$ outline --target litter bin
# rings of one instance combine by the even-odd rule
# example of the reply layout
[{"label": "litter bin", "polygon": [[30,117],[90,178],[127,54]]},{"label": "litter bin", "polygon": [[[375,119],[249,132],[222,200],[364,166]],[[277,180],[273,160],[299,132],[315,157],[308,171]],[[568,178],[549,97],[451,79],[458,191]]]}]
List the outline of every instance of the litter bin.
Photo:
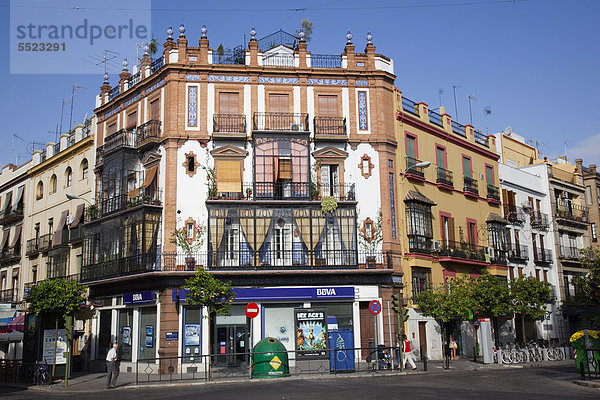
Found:
[{"label": "litter bin", "polygon": [[289,369],[288,353],[284,345],[278,340],[271,337],[267,337],[258,342],[253,349],[252,360],[252,365],[251,378],[269,378],[290,376]]},{"label": "litter bin", "polygon": [[588,361],[588,354],[591,354],[596,363],[593,364],[596,372],[600,372],[600,350],[600,338],[598,332],[593,330],[587,330],[589,339],[589,344],[588,349],[596,350],[592,352],[586,352],[585,331],[581,330],[573,334],[570,338],[570,342],[576,353],[575,361],[576,363],[577,371],[581,373],[581,363],[583,363],[584,371],[585,373],[589,372],[588,369],[590,364]]}]

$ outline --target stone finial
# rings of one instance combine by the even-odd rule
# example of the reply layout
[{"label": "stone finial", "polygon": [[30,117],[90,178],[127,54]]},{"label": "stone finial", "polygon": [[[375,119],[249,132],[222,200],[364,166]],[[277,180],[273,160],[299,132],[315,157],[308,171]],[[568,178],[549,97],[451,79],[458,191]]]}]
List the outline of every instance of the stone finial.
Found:
[{"label": "stone finial", "polygon": [[150,49],[148,44],[146,43],[143,48],[144,52],[144,56],[149,55],[149,51]]},{"label": "stone finial", "polygon": [[299,36],[299,40],[302,42],[306,41],[305,40],[305,33],[303,28],[301,26],[298,36]]},{"label": "stone finial", "polygon": [[369,30],[366,37],[367,43],[368,44],[372,44],[372,41],[373,37],[370,31]]},{"label": "stone finial", "polygon": [[252,39],[256,39],[256,31],[254,27],[255,26],[253,26],[250,32],[251,38]]},{"label": "stone finial", "polygon": [[108,83],[109,77],[108,72],[105,72],[104,75],[104,83]]},{"label": "stone finial", "polygon": [[345,37],[347,41],[348,44],[352,43],[352,37],[353,37],[349,28],[347,31],[347,33]]},{"label": "stone finial", "polygon": [[201,37],[206,37],[207,31],[206,24],[205,26],[204,22],[201,28]]},{"label": "stone finial", "polygon": [[182,37],[185,36],[185,27],[183,23],[181,23],[181,24],[178,30],[179,30],[180,35],[178,36]]},{"label": "stone finial", "polygon": [[169,27],[166,32],[167,32],[168,36],[168,38],[172,38],[173,32],[172,26],[169,26]]},{"label": "stone finial", "polygon": [[123,70],[126,71],[128,67],[128,62],[127,57],[125,57],[122,63],[123,67]]}]

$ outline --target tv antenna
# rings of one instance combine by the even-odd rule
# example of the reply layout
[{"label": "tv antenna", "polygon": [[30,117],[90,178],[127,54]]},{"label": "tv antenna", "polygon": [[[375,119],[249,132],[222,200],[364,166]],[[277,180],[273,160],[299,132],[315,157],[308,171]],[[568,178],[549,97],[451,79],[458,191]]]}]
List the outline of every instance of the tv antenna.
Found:
[{"label": "tv antenna", "polygon": [[454,85],[452,86],[453,90],[454,99],[455,113],[456,114],[455,116],[457,123],[459,119],[458,114],[457,106],[456,93],[456,88],[461,88],[463,87],[458,85]]},{"label": "tv antenna", "polygon": [[59,131],[62,135],[62,128],[63,120],[64,106],[69,103],[67,99],[62,99],[61,104],[61,111],[60,126],[60,130],[57,129],[55,137],[55,142],[59,141],[58,140],[58,133]]},{"label": "tv antenna", "polygon": [[[29,153],[33,153],[33,151],[35,151],[36,146],[44,146],[44,143],[26,140],[15,133],[14,135],[13,133],[11,148],[11,152],[14,156],[14,140],[15,138],[21,140],[24,144],[25,142],[25,150]],[[18,165],[18,155],[15,155],[15,165]]]},{"label": "tv antenna", "polygon": [[484,110],[485,122],[486,132],[486,136],[489,132],[488,131],[488,115],[491,115],[492,113],[491,106],[487,105],[489,106],[485,106]]},{"label": "tv antenna", "polygon": [[72,126],[72,118],[73,110],[74,98],[74,94],[76,89],[88,89],[85,87],[79,86],[79,84],[77,83],[72,86],[72,93],[70,111],[69,130],[68,132],[71,132]]},{"label": "tv antenna", "polygon": [[564,155],[565,161],[568,161],[567,154],[567,146],[569,143],[568,139],[567,141],[566,139],[564,142]]},{"label": "tv antenna", "polygon": [[469,96],[468,94],[469,106],[470,124],[473,125],[472,114],[471,103],[472,99],[474,101],[478,101],[478,99],[476,98],[474,93],[471,93]]},{"label": "tv antenna", "polygon": [[445,93],[445,90],[444,90],[440,88],[439,90],[438,88],[439,104],[440,109],[441,109],[442,103],[442,94]]}]

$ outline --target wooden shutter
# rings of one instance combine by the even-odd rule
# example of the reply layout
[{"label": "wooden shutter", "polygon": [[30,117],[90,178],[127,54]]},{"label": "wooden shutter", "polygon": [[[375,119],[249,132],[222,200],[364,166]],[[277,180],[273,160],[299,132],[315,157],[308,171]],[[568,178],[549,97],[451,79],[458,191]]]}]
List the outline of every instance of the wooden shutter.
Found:
[{"label": "wooden shutter", "polygon": [[269,96],[269,112],[274,113],[289,113],[289,96],[286,94],[274,94],[270,93]]},{"label": "wooden shutter", "polygon": [[292,167],[291,160],[289,159],[279,159],[278,178],[280,179],[291,180],[292,178]]},{"label": "wooden shutter", "polygon": [[534,259],[538,259],[537,256],[537,251],[536,234],[534,233],[531,234],[532,238],[532,242],[534,255]]},{"label": "wooden shutter", "polygon": [[534,204],[533,197],[529,196],[528,198],[528,202],[529,202],[531,208],[535,207],[534,206]]},{"label": "wooden shutter", "polygon": [[160,100],[158,99],[150,103],[150,120],[160,120]]},{"label": "wooden shutter", "polygon": [[219,95],[219,114],[239,114],[239,93],[221,92]]},{"label": "wooden shutter", "polygon": [[127,128],[132,128],[136,126],[137,126],[137,112],[135,111],[131,113],[130,113],[127,118]]},{"label": "wooden shutter", "polygon": [[241,172],[241,166],[240,161],[217,160],[216,165],[216,169],[217,191],[220,193],[239,193],[242,191]]},{"label": "wooden shutter", "polygon": [[509,204],[508,195],[508,191],[506,189],[502,189],[502,197],[503,201],[507,204]]},{"label": "wooden shutter", "polygon": [[109,124],[107,134],[106,136],[109,136],[115,133],[116,131],[116,123],[114,123],[110,125]]},{"label": "wooden shutter", "polygon": [[455,232],[454,219],[453,217],[449,217],[448,220],[448,236],[450,243],[455,242]]},{"label": "wooden shutter", "polygon": [[318,115],[321,116],[338,117],[338,100],[337,96],[333,95],[318,95]]}]

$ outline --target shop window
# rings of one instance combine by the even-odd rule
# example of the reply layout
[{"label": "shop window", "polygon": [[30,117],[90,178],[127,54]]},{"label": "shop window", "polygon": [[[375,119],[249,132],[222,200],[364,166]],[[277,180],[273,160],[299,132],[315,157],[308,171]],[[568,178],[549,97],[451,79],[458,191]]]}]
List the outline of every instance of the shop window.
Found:
[{"label": "shop window", "polygon": [[157,314],[156,307],[141,307],[139,310],[139,321],[138,346],[139,352],[137,356],[138,360],[151,359],[156,358],[156,350],[158,333],[156,329]]},{"label": "shop window", "polygon": [[122,361],[131,361],[132,359],[133,331],[133,309],[129,308],[130,309],[122,309],[118,310],[118,343],[120,352],[119,356]]},{"label": "shop window", "polygon": [[202,352],[202,334],[202,313],[200,307],[194,306],[184,306],[183,325],[182,329],[183,335],[182,341],[183,349],[183,353],[186,362],[192,362],[200,359]]}]

